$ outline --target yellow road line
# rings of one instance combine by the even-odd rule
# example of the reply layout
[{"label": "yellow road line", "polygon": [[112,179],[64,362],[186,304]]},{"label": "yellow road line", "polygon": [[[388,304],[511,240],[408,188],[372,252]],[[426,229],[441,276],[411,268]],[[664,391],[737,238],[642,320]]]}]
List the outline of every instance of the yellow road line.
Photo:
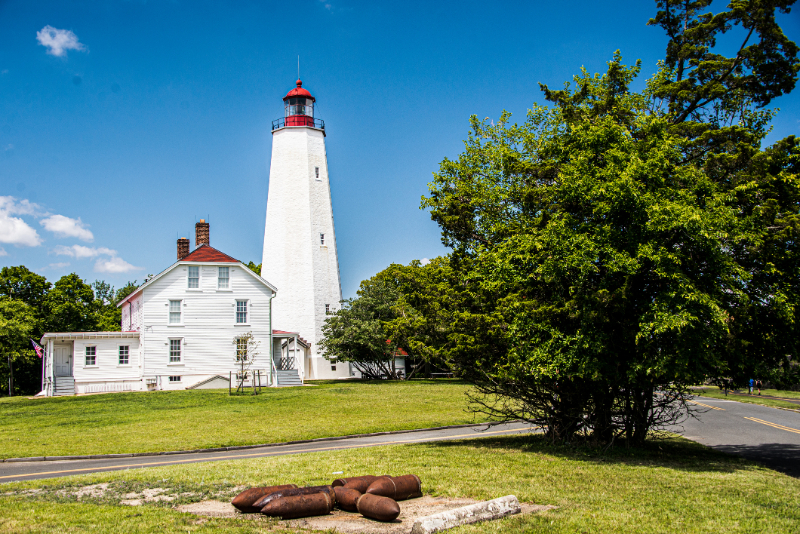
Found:
[{"label": "yellow road line", "polygon": [[800,430],[763,420],[757,418],[747,417],[743,417],[746,419],[752,421],[769,426],[775,428],[794,433],[800,434]]},{"label": "yellow road line", "polygon": [[705,404],[695,401],[689,401],[687,402],[715,410],[725,411],[725,409]]},{"label": "yellow road line", "polygon": [[[89,467],[81,469],[74,469],[3,476],[0,479],[31,476],[59,474],[75,472],[104,470],[137,467],[165,465],[172,465],[180,463],[208,461],[212,460],[244,458],[254,456],[262,457],[283,454],[306,452],[314,452],[330,450],[337,450],[368,447],[372,446],[444,440],[463,437],[480,437],[474,433],[451,436],[445,436],[437,438],[425,438],[389,441],[376,443],[359,444],[348,446],[337,446],[308,449],[300,449],[285,451],[278,451],[270,453],[260,453],[229,455],[198,459],[187,459],[168,461],[98,467]],[[518,432],[530,430],[528,427],[521,429],[511,429],[487,432],[482,432],[481,435],[497,434],[511,432]]]},{"label": "yellow road line", "polygon": [[732,395],[756,398],[767,399],[783,400],[791,402],[796,402],[794,403],[800,402],[800,398],[789,398],[766,395],[763,396],[754,394],[753,395],[742,393],[731,393]]}]

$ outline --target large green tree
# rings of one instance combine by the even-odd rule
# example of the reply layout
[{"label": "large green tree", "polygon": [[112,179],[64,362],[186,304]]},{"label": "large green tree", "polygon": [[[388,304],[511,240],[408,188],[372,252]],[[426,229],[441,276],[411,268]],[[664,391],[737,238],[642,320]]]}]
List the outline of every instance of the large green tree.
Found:
[{"label": "large green tree", "polygon": [[[798,205],[797,142],[791,137],[764,151],[761,147],[772,113],[761,108],[794,87],[798,68],[797,49],[775,24],[775,11],[787,12],[791,2],[734,1],[726,11],[711,15],[708,1],[658,2],[661,9],[651,23],[663,26],[670,37],[665,60],[640,94],[629,89],[640,67],[625,67],[617,54],[602,77],[584,72],[562,90],[542,89],[553,108],[534,106],[525,124],[509,126],[507,113],[496,126],[473,117],[464,153],[455,161],[444,159],[422,204],[441,227],[444,244],[453,248],[446,277],[453,287],[413,309],[430,317],[426,308],[450,319],[444,341],[434,342],[429,330],[413,341],[446,358],[454,370],[477,385],[474,408],[502,418],[522,417],[545,426],[553,439],[568,439],[582,432],[603,443],[622,436],[640,443],[650,430],[675,421],[685,410],[685,386],[709,376],[750,373],[797,354],[796,307],[799,303],[796,248]],[[745,42],[732,58],[714,50],[719,34],[739,30]],[[440,321],[422,320],[427,328]]]},{"label": "large green tree", "polygon": [[[35,384],[30,384],[29,367],[36,368],[36,359],[31,349],[29,338],[37,324],[35,311],[23,301],[0,296],[0,391],[6,394],[39,388],[41,382],[35,375]],[[9,391],[9,377],[13,374],[14,382],[14,392]],[[37,366],[40,371],[42,366]]]},{"label": "large green tree", "polygon": [[45,301],[49,315],[46,320],[48,331],[59,332],[82,331],[93,331],[97,329],[98,323],[97,311],[101,308],[96,300],[92,286],[83,281],[77,274],[73,273],[61,277],[47,294]]},{"label": "large green tree", "polygon": [[41,361],[35,354],[30,343],[30,338],[39,339],[42,335],[48,314],[45,297],[52,286],[44,277],[33,272],[23,266],[9,266],[0,269],[0,299],[5,333],[2,342],[3,355],[0,362],[0,392],[8,394],[8,377],[13,371],[15,394],[38,392],[41,386]]},{"label": "large green tree", "polygon": [[340,309],[331,313],[323,326],[323,338],[320,344],[325,358],[333,362],[338,361],[348,362],[361,372],[363,377],[371,379],[399,379],[405,370],[396,366],[395,359],[400,347],[397,339],[392,339],[388,336],[385,323],[395,318],[395,308],[399,294],[396,286],[384,280],[374,278],[362,282],[356,298],[343,301]]}]

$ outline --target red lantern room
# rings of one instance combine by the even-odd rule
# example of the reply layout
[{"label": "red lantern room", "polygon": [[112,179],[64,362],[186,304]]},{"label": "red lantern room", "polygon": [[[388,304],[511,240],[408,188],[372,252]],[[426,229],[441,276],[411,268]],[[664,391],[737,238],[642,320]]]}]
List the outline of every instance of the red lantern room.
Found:
[{"label": "red lantern room", "polygon": [[273,130],[284,127],[299,126],[305,126],[315,128],[324,129],[324,122],[318,119],[314,120],[314,107],[315,99],[310,92],[302,87],[302,81],[298,79],[296,83],[296,88],[290,90],[283,99],[285,108],[285,115],[283,120],[278,120],[273,122]]}]

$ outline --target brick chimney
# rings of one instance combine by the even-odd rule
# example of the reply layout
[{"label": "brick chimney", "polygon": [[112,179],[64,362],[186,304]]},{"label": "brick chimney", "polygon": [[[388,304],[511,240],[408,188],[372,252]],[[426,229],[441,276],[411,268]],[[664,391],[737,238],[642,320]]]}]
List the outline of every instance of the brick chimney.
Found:
[{"label": "brick chimney", "polygon": [[180,261],[188,255],[190,251],[190,239],[183,237],[177,240],[177,260]]},{"label": "brick chimney", "polygon": [[210,245],[209,224],[203,218],[195,224],[196,232],[196,237],[195,242],[196,248],[203,244]]}]

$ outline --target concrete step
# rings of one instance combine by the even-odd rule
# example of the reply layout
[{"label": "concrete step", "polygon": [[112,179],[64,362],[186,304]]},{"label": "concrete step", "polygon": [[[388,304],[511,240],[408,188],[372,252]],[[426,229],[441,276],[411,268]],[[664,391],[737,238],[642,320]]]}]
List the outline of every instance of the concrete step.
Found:
[{"label": "concrete step", "polygon": [[75,383],[73,377],[56,377],[54,386],[54,396],[68,396],[75,395]]},{"label": "concrete step", "polygon": [[299,376],[299,372],[295,369],[296,370],[280,370],[276,371],[277,385],[280,386],[299,386],[303,384]]}]

